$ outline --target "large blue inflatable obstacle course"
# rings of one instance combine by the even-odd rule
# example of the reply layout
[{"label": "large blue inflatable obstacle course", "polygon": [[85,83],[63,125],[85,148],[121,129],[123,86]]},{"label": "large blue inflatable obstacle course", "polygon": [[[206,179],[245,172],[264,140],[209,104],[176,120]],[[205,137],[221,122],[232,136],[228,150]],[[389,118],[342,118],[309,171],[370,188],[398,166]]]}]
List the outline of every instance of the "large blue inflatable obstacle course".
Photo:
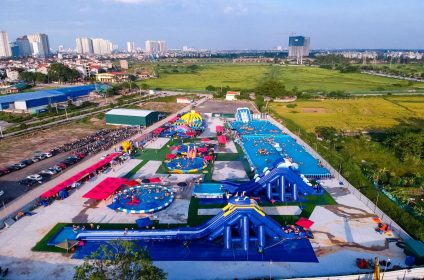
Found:
[{"label": "large blue inflatable obstacle course", "polygon": [[243,123],[247,123],[251,121],[252,119],[251,113],[249,108],[245,107],[241,108],[239,108],[237,109],[235,117],[236,117],[236,121]]},{"label": "large blue inflatable obstacle course", "polygon": [[231,194],[243,193],[247,195],[258,196],[265,193],[267,199],[271,201],[272,200],[283,202],[290,201],[299,201],[299,194],[306,196],[311,195],[322,194],[320,188],[314,188],[310,182],[303,176],[292,169],[287,161],[282,161],[276,163],[272,169],[265,168],[263,173],[259,175],[255,175],[254,179],[249,182],[237,183],[230,181],[225,181],[221,182],[223,190]]},{"label": "large blue inflatable obstacle course", "polygon": [[90,242],[97,241],[124,240],[185,240],[206,239],[210,242],[221,238],[223,247],[228,250],[238,248],[246,251],[253,247],[260,252],[264,250],[267,246],[286,239],[290,239],[290,237],[276,221],[266,215],[253,199],[246,196],[236,196],[229,199],[228,204],[214,217],[202,225],[197,227],[192,227],[163,230],[87,230],[78,234],[76,239]]}]

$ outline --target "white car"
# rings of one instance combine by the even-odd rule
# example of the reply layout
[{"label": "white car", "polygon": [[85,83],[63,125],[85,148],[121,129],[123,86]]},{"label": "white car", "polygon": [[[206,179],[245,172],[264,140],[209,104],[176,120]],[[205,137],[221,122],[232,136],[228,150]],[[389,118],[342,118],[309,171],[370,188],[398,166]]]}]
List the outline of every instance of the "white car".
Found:
[{"label": "white car", "polygon": [[106,158],[109,154],[104,154],[100,159],[102,160]]},{"label": "white car", "polygon": [[40,154],[48,158],[52,157],[52,154],[48,152]]},{"label": "white car", "polygon": [[33,174],[28,176],[25,178],[32,180],[34,180],[40,183],[43,181],[43,177],[37,174]]},{"label": "white car", "polygon": [[57,172],[54,171],[49,169],[45,169],[45,170],[40,171],[40,173],[52,175],[56,174]]},{"label": "white car", "polygon": [[4,191],[2,190],[0,190],[0,196],[3,196],[4,195]]}]

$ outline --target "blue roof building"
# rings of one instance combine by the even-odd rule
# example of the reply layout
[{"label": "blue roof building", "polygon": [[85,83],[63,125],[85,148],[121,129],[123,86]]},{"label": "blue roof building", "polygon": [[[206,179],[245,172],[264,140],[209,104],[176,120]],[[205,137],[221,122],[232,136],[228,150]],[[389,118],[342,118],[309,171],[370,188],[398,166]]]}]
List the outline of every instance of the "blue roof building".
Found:
[{"label": "blue roof building", "polygon": [[64,102],[70,99],[75,100],[83,96],[87,96],[91,92],[96,90],[96,84],[91,84],[89,85],[78,86],[63,88],[53,89],[22,93],[0,96],[0,110],[9,109],[17,109],[29,111],[40,108],[44,108],[53,103]]}]

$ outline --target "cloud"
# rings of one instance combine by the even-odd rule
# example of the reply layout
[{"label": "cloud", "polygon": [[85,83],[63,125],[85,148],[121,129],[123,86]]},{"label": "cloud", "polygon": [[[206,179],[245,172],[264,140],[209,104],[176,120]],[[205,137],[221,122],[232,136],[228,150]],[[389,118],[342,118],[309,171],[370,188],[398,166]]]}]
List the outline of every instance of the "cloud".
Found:
[{"label": "cloud", "polygon": [[236,14],[240,15],[242,14],[246,14],[248,10],[246,6],[241,2],[239,0],[239,2],[232,5],[229,5],[225,6],[223,10],[224,14]]}]

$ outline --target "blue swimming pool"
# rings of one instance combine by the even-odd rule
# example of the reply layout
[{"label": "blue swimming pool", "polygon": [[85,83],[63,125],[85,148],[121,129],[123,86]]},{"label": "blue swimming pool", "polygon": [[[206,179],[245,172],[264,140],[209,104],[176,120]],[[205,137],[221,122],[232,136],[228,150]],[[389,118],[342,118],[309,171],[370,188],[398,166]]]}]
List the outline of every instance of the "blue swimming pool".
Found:
[{"label": "blue swimming pool", "polygon": [[207,163],[206,162],[203,158],[199,157],[194,157],[196,158],[176,158],[171,160],[167,165],[169,172],[176,173],[184,173],[182,174],[191,173],[197,173],[206,168],[207,167]]},{"label": "blue swimming pool", "polygon": [[253,120],[247,123],[239,122],[232,122],[231,125],[233,129],[237,130],[237,132],[241,135],[252,135],[273,134],[280,134],[282,133],[280,129],[273,124],[267,121],[257,120]]},{"label": "blue swimming pool", "polygon": [[224,192],[221,188],[221,184],[215,183],[200,183],[202,184],[197,184],[194,189],[193,194],[196,197],[203,198],[210,197],[208,198],[215,197],[222,197],[224,193]]},{"label": "blue swimming pool", "polygon": [[114,199],[113,204],[109,206],[109,207],[119,211],[130,213],[152,213],[161,210],[168,206],[173,202],[174,198],[174,193],[166,187],[158,185],[143,185],[139,186],[133,187],[124,190],[117,195]]},{"label": "blue swimming pool", "polygon": [[263,135],[259,136],[251,135],[246,135],[242,137],[243,146],[252,164],[259,173],[262,172],[265,167],[271,168],[275,162],[284,158],[288,158],[293,162],[298,164],[299,172],[307,176],[320,176],[329,175],[328,170],[320,165],[319,161],[313,157],[300,145],[292,138],[288,135]]},{"label": "blue swimming pool", "polygon": [[50,246],[54,246],[62,242],[66,239],[71,240],[76,240],[76,236],[79,232],[80,231],[74,232],[72,227],[63,227],[53,238],[48,241],[47,245]]}]

